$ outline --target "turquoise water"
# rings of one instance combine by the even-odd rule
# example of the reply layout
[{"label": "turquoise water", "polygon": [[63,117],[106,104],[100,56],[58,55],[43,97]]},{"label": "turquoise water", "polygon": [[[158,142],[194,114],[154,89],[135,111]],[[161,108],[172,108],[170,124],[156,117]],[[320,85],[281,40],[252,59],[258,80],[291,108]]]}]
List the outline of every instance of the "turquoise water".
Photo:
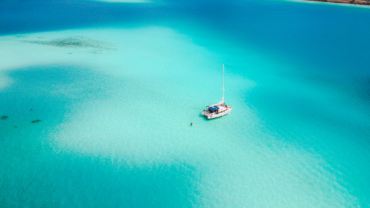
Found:
[{"label": "turquoise water", "polygon": [[[80,1],[0,1],[0,58],[0,116],[9,116],[0,120],[0,207],[285,207],[370,207],[370,166],[369,61],[367,57],[370,13],[369,8],[281,1],[177,2],[164,1],[138,2]],[[234,108],[232,113],[222,118],[209,121],[201,117],[200,113],[207,105],[220,102],[222,95],[222,64],[225,64],[226,103]]]}]

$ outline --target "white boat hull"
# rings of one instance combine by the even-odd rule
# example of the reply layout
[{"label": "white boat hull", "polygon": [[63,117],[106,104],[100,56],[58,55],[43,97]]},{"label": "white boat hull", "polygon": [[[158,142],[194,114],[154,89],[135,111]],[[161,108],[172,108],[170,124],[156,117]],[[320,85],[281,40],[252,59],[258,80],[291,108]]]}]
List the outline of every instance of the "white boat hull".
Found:
[{"label": "white boat hull", "polygon": [[224,86],[224,64],[223,67],[223,95],[222,100],[220,103],[209,106],[207,106],[207,110],[203,110],[202,115],[208,119],[212,119],[224,116],[231,113],[232,107],[225,105],[224,98],[225,87]]},{"label": "white boat hull", "polygon": [[208,110],[204,110],[202,113],[202,115],[208,119],[212,119],[216,118],[221,117],[223,116],[231,113],[232,107],[228,106],[222,106],[218,104],[214,105],[208,107],[212,107],[216,106],[220,109],[219,110],[218,112],[211,112]]}]

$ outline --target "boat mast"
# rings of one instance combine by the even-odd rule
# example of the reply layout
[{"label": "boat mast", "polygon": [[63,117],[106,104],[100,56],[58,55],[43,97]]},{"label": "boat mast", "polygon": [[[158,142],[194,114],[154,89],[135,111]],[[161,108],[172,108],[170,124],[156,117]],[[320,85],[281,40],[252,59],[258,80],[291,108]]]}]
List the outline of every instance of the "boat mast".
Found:
[{"label": "boat mast", "polygon": [[222,101],[224,104],[224,90],[225,92],[224,83],[224,63],[223,65],[223,96]]}]

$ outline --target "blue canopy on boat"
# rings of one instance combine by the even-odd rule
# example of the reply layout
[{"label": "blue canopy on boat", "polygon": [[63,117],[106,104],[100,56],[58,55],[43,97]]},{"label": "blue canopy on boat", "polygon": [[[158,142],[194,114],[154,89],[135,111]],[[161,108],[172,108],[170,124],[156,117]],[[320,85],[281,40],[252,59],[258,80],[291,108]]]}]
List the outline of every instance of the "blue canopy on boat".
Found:
[{"label": "blue canopy on boat", "polygon": [[214,111],[218,110],[219,108],[216,106],[212,106],[214,107],[209,107],[209,110]]}]

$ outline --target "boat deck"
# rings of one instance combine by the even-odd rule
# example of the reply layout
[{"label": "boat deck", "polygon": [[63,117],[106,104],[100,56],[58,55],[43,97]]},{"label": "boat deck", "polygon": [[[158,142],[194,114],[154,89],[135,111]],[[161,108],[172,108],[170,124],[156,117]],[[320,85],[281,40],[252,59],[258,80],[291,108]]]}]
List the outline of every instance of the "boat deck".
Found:
[{"label": "boat deck", "polygon": [[209,110],[208,109],[203,111],[202,115],[206,117],[208,119],[220,117],[230,113],[232,108],[230,106],[216,105],[213,105],[208,107],[208,108],[211,107],[215,107],[215,106],[219,108],[218,111],[214,111],[212,112]]}]

